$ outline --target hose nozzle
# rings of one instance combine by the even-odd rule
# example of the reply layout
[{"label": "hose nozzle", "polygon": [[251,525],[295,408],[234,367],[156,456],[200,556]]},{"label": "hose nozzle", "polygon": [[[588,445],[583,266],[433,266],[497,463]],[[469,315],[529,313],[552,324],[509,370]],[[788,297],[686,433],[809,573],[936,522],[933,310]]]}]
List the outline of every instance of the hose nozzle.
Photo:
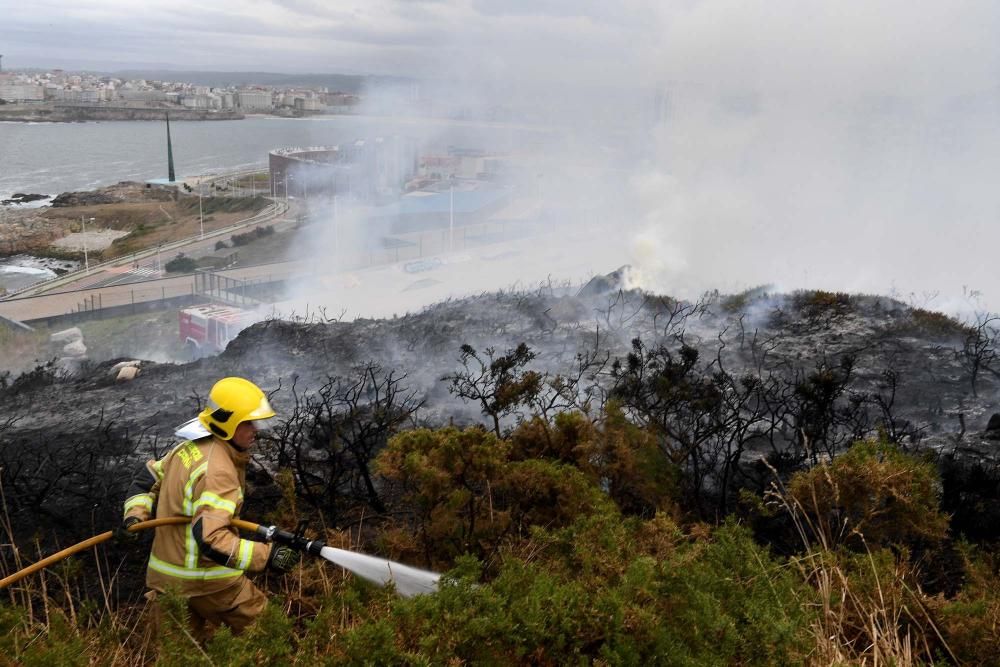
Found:
[{"label": "hose nozzle", "polygon": [[327,545],[321,540],[309,540],[304,537],[304,532],[308,522],[302,521],[298,525],[295,532],[286,531],[275,526],[258,526],[257,533],[265,542],[274,542],[314,556],[319,556],[323,547]]}]

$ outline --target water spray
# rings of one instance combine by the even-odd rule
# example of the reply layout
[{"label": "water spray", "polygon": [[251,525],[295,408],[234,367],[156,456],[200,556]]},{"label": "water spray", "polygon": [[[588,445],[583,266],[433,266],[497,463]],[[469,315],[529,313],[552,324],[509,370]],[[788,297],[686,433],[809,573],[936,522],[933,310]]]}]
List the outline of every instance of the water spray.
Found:
[{"label": "water spray", "polygon": [[[237,529],[254,533],[265,541],[285,545],[304,553],[322,558],[366,580],[381,586],[392,584],[400,595],[407,597],[436,591],[441,574],[416,568],[382,558],[328,546],[321,540],[308,540],[303,535],[305,524],[301,523],[294,533],[272,526],[266,526],[234,518],[231,523]],[[87,549],[111,539],[114,532],[107,531],[58,552],[0,580],[0,590],[26,577]],[[169,525],[179,525],[189,523],[193,517],[180,516],[149,520],[132,525],[127,530],[134,532]]]},{"label": "water spray", "polygon": [[273,542],[290,547],[298,551],[322,558],[347,570],[362,578],[381,586],[393,584],[397,592],[405,597],[436,591],[440,574],[416,568],[377,557],[328,546],[321,540],[307,540],[304,536],[306,522],[301,522],[294,533],[272,526],[257,526],[255,533],[266,542]]}]

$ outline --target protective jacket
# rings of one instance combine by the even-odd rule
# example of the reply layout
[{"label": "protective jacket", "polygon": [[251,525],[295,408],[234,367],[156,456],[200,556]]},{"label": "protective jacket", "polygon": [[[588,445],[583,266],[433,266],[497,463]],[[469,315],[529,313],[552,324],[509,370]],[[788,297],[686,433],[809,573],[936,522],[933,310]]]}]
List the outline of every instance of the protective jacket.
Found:
[{"label": "protective jacket", "polygon": [[125,518],[134,516],[146,521],[155,513],[156,518],[183,516],[193,517],[191,524],[156,528],[147,571],[147,586],[161,592],[172,587],[183,595],[193,596],[208,595],[237,584],[244,573],[264,570],[270,555],[271,545],[240,538],[230,520],[238,515],[244,499],[245,472],[250,453],[240,451],[225,441],[210,436],[180,443],[161,459],[148,461],[134,478],[124,505]]}]

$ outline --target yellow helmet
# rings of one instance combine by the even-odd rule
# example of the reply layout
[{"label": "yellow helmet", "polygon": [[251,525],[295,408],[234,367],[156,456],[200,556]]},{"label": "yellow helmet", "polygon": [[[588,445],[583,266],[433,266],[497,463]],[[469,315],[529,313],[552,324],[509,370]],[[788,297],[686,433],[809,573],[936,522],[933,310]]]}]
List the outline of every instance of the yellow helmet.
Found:
[{"label": "yellow helmet", "polygon": [[210,391],[208,404],[198,417],[202,425],[214,434],[226,440],[232,439],[238,425],[245,421],[266,419],[276,416],[263,391],[250,381],[237,377],[228,377],[218,381]]}]

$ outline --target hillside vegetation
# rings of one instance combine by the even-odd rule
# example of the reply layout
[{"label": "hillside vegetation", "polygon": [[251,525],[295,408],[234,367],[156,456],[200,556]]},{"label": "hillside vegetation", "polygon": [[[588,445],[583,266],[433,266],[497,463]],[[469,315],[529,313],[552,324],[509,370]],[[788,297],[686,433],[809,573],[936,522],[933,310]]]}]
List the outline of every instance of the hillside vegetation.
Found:
[{"label": "hillside vegetation", "polygon": [[259,625],[242,637],[222,631],[202,648],[185,631],[182,603],[171,602],[159,641],[150,639],[141,583],[146,551],[109,546],[13,587],[0,611],[4,660],[11,664],[668,664],[996,664],[1000,655],[999,484],[992,425],[974,432],[996,394],[992,319],[963,323],[881,298],[818,293],[771,296],[762,291],[690,303],[628,291],[570,295],[550,291],[482,295],[387,321],[263,323],[243,333],[221,356],[180,366],[151,364],[134,382],[117,386],[99,365],[71,378],[48,367],[6,382],[0,398],[9,420],[0,429],[6,539],[21,551],[1,550],[6,573],[39,553],[98,532],[113,523],[134,461],[171,444],[162,428],[188,419],[214,378],[243,373],[267,387],[280,416],[255,453],[245,517],[292,528],[304,518],[332,544],[447,573],[439,593],[408,599],[363,583],[326,562],[306,561],[291,576],[261,578],[273,601]]}]

